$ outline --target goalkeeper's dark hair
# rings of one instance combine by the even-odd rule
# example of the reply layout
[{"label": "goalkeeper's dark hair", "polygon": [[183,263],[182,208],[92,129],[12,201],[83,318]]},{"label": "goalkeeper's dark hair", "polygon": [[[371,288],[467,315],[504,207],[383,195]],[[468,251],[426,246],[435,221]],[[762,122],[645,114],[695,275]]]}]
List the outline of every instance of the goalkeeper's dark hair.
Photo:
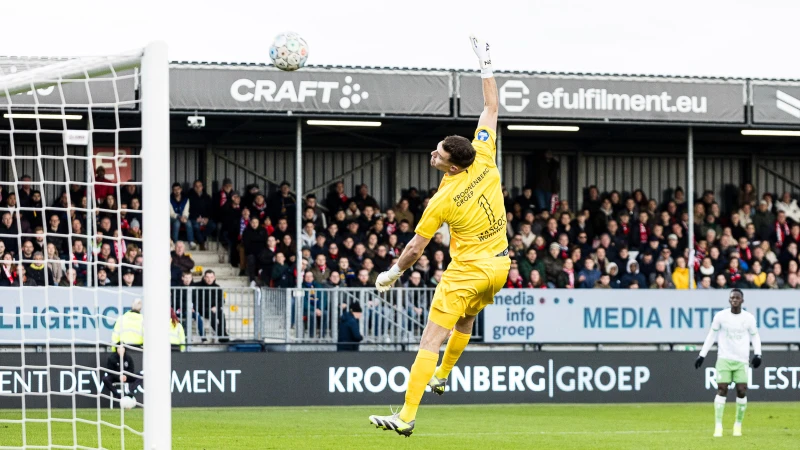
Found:
[{"label": "goalkeeper's dark hair", "polygon": [[450,154],[449,162],[463,169],[468,168],[475,161],[476,152],[470,141],[466,138],[461,136],[453,135],[451,136],[447,136],[442,142],[442,148]]},{"label": "goalkeeper's dark hair", "polygon": [[742,300],[744,298],[744,294],[742,290],[738,288],[733,288],[732,290],[731,288],[730,294],[735,293],[733,292],[737,292],[742,296]]}]

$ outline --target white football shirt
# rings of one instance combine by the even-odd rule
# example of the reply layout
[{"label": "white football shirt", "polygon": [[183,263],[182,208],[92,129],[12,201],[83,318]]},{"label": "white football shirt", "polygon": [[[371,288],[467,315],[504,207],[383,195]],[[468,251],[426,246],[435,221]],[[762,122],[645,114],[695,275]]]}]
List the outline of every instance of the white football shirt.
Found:
[{"label": "white football shirt", "polygon": [[749,357],[751,338],[758,333],[755,317],[750,313],[744,310],[737,314],[733,314],[729,308],[719,312],[714,316],[711,327],[712,332],[718,332],[718,352],[717,357],[719,358],[748,363]]}]

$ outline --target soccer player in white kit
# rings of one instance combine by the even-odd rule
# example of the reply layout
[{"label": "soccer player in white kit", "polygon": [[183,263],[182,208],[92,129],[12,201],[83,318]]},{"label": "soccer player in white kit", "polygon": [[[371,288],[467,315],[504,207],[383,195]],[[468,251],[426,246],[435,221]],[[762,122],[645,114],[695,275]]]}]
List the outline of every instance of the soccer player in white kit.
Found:
[{"label": "soccer player in white kit", "polygon": [[709,333],[695,363],[696,370],[701,367],[706,356],[714,343],[716,336],[720,331],[716,366],[718,391],[714,401],[715,413],[715,426],[714,437],[722,437],[722,420],[729,384],[732,382],[736,384],[737,397],[736,402],[736,417],[733,430],[733,436],[741,436],[742,421],[745,413],[747,402],[746,394],[748,381],[747,369],[751,339],[753,344],[754,354],[751,363],[753,368],[758,368],[761,364],[761,341],[759,336],[755,317],[749,312],[742,310],[743,292],[739,289],[732,289],[729,296],[729,303],[731,307],[719,312],[714,316]]}]

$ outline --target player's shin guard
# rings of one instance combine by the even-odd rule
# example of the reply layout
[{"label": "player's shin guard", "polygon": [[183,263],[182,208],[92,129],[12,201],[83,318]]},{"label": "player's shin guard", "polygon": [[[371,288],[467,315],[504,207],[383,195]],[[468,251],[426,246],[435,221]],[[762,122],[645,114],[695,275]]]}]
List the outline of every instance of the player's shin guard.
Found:
[{"label": "player's shin guard", "polygon": [[735,424],[741,424],[743,420],[745,413],[747,405],[747,398],[746,397],[742,398],[736,398],[736,413]]},{"label": "player's shin guard", "polygon": [[411,368],[405,399],[405,403],[398,417],[405,422],[409,423],[415,419],[416,413],[420,402],[428,382],[436,369],[436,365],[438,361],[438,354],[424,349],[420,349]]},{"label": "player's shin guard", "polygon": [[722,425],[723,415],[726,401],[726,397],[721,396],[717,395],[714,400],[715,414],[715,423],[718,427]]},{"label": "player's shin guard", "polygon": [[444,354],[442,358],[442,363],[435,373],[436,378],[446,379],[457,362],[465,348],[469,343],[471,335],[454,330],[448,341]]}]

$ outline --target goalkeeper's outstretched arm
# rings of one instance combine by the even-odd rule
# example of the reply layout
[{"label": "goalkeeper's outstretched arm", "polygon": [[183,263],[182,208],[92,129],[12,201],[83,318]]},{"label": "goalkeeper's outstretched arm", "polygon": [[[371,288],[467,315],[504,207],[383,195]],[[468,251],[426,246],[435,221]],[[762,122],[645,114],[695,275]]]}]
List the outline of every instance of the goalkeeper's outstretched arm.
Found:
[{"label": "goalkeeper's outstretched arm", "polygon": [[481,69],[482,85],[484,100],[484,109],[479,120],[478,127],[486,127],[496,131],[498,116],[498,94],[496,82],[493,76],[489,44],[471,35],[470,40],[473,50],[478,58]]}]

